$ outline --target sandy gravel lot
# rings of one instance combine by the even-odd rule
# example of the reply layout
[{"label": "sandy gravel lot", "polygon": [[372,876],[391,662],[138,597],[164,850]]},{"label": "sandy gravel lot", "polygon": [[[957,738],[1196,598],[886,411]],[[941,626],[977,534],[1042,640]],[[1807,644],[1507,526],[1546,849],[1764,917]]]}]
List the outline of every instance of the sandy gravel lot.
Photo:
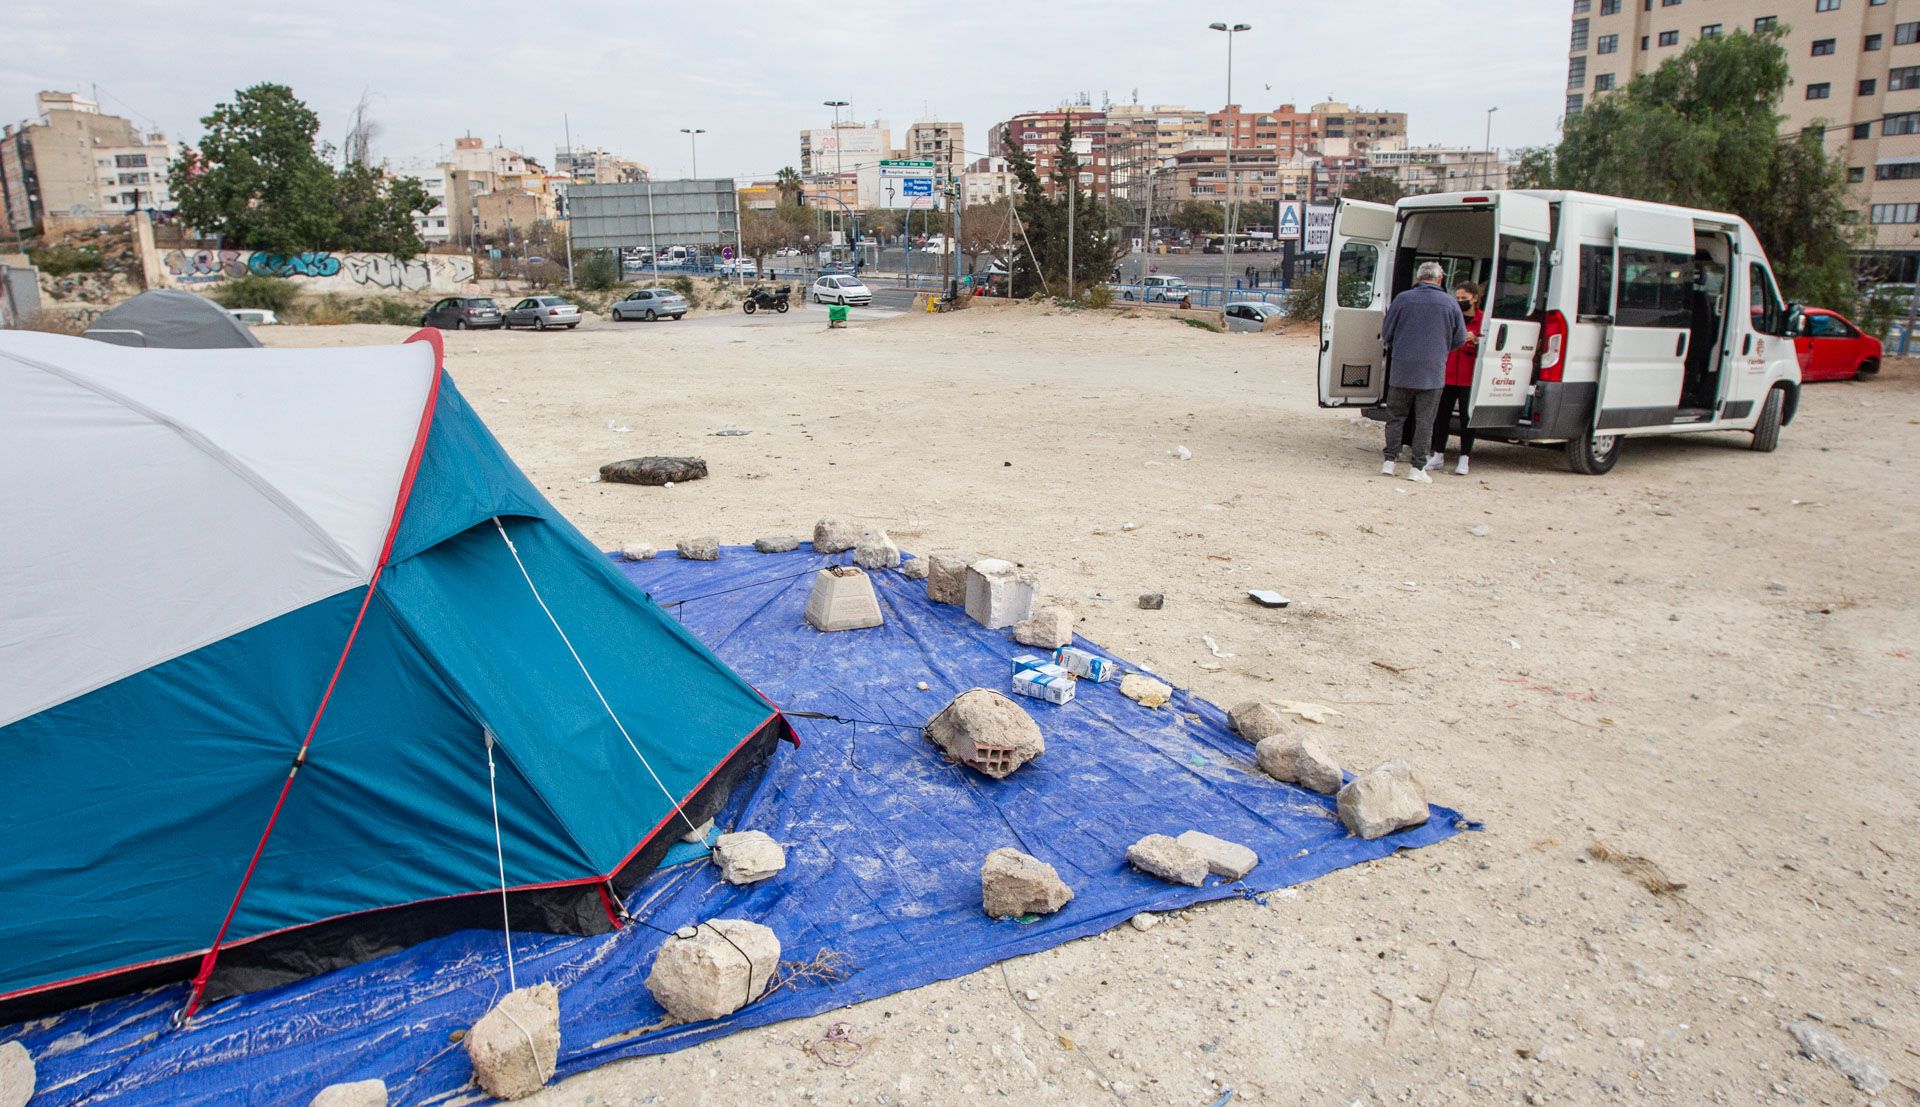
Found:
[{"label": "sandy gravel lot", "polygon": [[[1752,454],[1743,435],[1633,441],[1609,477],[1571,476],[1556,453],[1486,445],[1466,478],[1438,474],[1431,488],[1377,476],[1378,425],[1314,407],[1310,336],[1213,335],[1171,321],[992,306],[953,315],[899,317],[830,333],[813,317],[754,329],[683,324],[447,337],[453,377],[538,485],[600,544],[804,531],[824,513],[883,524],[911,551],[960,546],[1025,562],[1081,617],[1080,632],[1226,705],[1253,696],[1319,701],[1343,712],[1316,733],[1351,768],[1403,755],[1422,771],[1433,799],[1485,821],[1486,831],[1333,875],[1269,899],[1216,904],[887,999],[581,1075],[529,1102],[965,1104],[974,1102],[1212,1104],[1229,1088],[1238,1103],[1920,1103],[1920,822],[1915,703],[1920,667],[1916,577],[1920,372],[1898,362],[1875,382],[1811,385],[1778,453]],[[1874,1098],[1797,1051],[1781,1023],[1811,1017],[1896,1079]],[[713,478],[664,490],[584,482],[603,461],[649,453],[703,454]],[[1594,842],[1651,859],[1684,889],[1660,894],[1586,852]],[[273,330],[274,345],[393,342],[397,327]],[[850,1069],[826,1067],[805,1046],[839,1021],[867,1050]],[[1247,604],[1246,587],[1275,587],[1296,601],[1284,612]],[[1138,611],[1134,596],[1163,590],[1166,610]]]}]

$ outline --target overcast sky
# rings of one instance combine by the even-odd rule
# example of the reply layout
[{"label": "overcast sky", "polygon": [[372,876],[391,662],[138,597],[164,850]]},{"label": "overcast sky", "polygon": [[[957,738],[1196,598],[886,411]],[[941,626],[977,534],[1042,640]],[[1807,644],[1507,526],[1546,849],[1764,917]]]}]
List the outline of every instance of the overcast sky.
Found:
[{"label": "overcast sky", "polygon": [[550,165],[568,116],[576,146],[598,145],[651,165],[664,178],[690,169],[685,127],[698,127],[701,175],[765,176],[798,160],[798,130],[830,122],[824,99],[850,100],[849,117],[888,120],[898,145],[907,122],[926,116],[963,121],[970,156],[985,152],[987,127],[1015,112],[1043,108],[1077,96],[1217,109],[1226,95],[1226,36],[1206,28],[1214,20],[1252,24],[1234,39],[1233,99],[1250,108],[1339,99],[1363,108],[1406,111],[1412,144],[1479,144],[1492,106],[1494,143],[1505,148],[1551,142],[1564,103],[1568,5],[1544,0],[1322,0],[1313,4],[1167,0],[1058,0],[861,3],[507,3],[486,0],[444,5],[362,0],[247,5],[211,0],[158,2],[10,0],[0,21],[12,41],[0,70],[0,120],[26,119],[37,90],[98,91],[104,107],[191,142],[212,105],[251,83],[284,82],[320,114],[325,139],[340,146],[352,108],[365,89],[381,129],[373,151],[397,165],[431,163],[462,133],[503,140]]}]

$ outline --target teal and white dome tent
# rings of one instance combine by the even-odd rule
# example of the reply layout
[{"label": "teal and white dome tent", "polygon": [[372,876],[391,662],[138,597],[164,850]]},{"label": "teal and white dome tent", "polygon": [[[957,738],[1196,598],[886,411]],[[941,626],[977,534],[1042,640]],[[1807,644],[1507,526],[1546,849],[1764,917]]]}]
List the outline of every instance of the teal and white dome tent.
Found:
[{"label": "teal and white dome tent", "polygon": [[595,933],[621,925],[620,900],[680,835],[712,814],[737,778],[790,732],[779,711],[623,578],[530,484],[451,384],[434,331],[397,346],[314,350],[138,350],[54,335],[0,331],[0,751],[0,842],[0,1018],[167,979],[195,979],[189,1005],[360,961],[458,927]]}]

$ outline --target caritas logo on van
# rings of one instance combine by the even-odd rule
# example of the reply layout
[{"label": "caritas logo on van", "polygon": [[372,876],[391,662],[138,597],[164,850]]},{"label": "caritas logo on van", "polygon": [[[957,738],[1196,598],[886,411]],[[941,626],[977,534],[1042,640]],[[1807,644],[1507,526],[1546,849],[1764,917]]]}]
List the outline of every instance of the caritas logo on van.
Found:
[{"label": "caritas logo on van", "polygon": [[1509,398],[1514,397],[1517,381],[1513,372],[1513,357],[1511,353],[1502,353],[1500,360],[1498,371],[1489,381],[1488,399]]}]

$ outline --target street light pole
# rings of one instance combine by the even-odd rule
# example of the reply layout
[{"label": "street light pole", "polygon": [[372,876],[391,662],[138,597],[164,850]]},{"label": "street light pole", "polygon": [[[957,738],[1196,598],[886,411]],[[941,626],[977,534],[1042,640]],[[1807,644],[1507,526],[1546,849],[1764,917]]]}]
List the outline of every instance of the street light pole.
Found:
[{"label": "street light pole", "polygon": [[827,100],[822,105],[832,108],[834,112],[833,135],[836,159],[834,196],[841,199],[842,206],[846,207],[844,199],[840,197],[843,181],[842,138],[839,134],[840,124],[840,109],[849,106],[849,102],[842,100]]},{"label": "street light pole", "polygon": [[697,136],[706,132],[701,128],[681,128],[679,132],[689,134],[691,165],[690,177],[698,179],[697,167]]},{"label": "street light pole", "polygon": [[1483,181],[1483,188],[1489,188],[1491,181],[1492,156],[1491,139],[1491,125],[1493,114],[1499,110],[1497,105],[1486,110],[1486,134],[1483,152],[1484,160]]},{"label": "street light pole", "polygon": [[1210,29],[1226,33],[1228,37],[1227,68],[1227,98],[1223,113],[1227,144],[1225,151],[1225,186],[1226,190],[1222,298],[1223,310],[1231,280],[1233,257],[1234,194],[1232,161],[1235,125],[1233,116],[1232,75],[1233,41],[1235,34],[1251,30],[1250,24],[1217,22],[1209,25]]}]

